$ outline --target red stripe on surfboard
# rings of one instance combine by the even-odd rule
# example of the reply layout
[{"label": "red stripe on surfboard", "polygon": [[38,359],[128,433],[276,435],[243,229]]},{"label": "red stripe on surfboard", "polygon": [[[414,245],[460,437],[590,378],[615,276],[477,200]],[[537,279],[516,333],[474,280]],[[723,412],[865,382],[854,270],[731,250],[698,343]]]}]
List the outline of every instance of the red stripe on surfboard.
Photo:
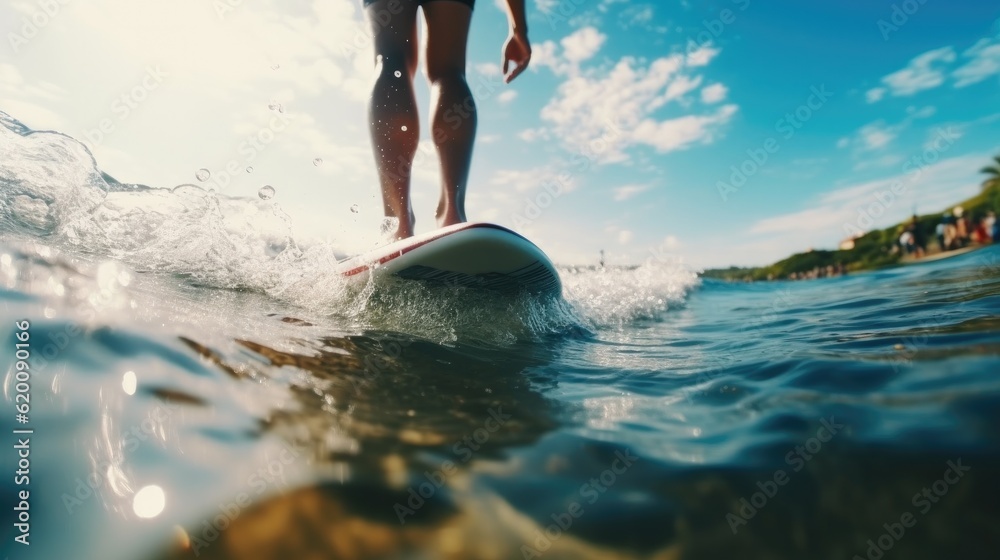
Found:
[{"label": "red stripe on surfboard", "polygon": [[464,227],[458,228],[452,231],[440,234],[394,252],[381,258],[376,262],[367,263],[352,269],[343,273],[343,276],[351,276],[365,271],[377,264],[382,264],[401,256],[430,242],[458,232],[476,228],[485,228],[496,229],[510,233],[534,245],[532,242],[525,237],[505,227],[499,225],[487,223],[469,223]]}]

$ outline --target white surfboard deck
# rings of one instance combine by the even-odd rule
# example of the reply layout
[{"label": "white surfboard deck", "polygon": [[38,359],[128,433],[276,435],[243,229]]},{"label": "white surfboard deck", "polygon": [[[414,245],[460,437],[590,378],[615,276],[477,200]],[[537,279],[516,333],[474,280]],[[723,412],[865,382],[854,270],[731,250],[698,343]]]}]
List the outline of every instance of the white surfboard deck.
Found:
[{"label": "white surfboard deck", "polygon": [[523,291],[542,294],[559,295],[561,291],[561,281],[550,259],[533,242],[505,227],[485,222],[467,222],[439,229],[392,243],[338,263],[337,270],[350,281],[367,281],[369,275],[391,274],[404,279],[424,280],[447,285],[470,287],[508,293]]}]

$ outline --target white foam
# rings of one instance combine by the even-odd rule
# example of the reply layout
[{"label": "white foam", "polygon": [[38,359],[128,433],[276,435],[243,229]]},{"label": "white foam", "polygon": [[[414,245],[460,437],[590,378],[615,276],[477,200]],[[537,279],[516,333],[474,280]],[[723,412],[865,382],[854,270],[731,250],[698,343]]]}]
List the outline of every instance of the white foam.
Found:
[{"label": "white foam", "polygon": [[[445,341],[472,336],[496,343],[583,324],[597,327],[656,317],[683,300],[687,291],[697,284],[696,274],[676,264],[652,261],[636,268],[562,269],[566,301],[549,304],[527,297],[518,300],[469,297],[462,291],[446,293],[400,283],[389,290],[349,289],[334,267],[344,253],[334,242],[298,243],[289,218],[274,201],[226,196],[190,183],[167,189],[107,182],[86,147],[66,135],[48,132],[23,133],[8,120],[0,120],[0,145],[5,156],[0,163],[0,188],[11,195],[0,200],[0,232],[11,230],[42,237],[57,247],[112,257],[137,270],[181,274],[204,286],[255,290],[313,310],[342,314],[375,326],[419,334]],[[482,316],[494,317],[484,328]]]}]

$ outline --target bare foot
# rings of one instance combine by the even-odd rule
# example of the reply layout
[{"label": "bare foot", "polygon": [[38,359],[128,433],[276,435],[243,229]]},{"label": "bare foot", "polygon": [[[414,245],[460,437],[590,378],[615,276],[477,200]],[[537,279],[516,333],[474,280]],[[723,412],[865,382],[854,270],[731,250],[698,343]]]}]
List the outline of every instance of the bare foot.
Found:
[{"label": "bare foot", "polygon": [[439,227],[445,227],[459,223],[463,223],[467,221],[464,211],[460,210],[453,206],[447,205],[444,201],[440,201],[436,213],[437,222]]}]

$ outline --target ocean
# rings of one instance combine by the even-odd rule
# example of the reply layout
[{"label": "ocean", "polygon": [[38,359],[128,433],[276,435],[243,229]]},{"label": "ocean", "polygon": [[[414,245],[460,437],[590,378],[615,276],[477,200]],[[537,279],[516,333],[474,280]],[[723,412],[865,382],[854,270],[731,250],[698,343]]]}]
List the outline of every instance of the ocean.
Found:
[{"label": "ocean", "polygon": [[0,113],[0,325],[6,405],[1,413],[3,556],[13,558],[399,558],[414,559],[741,558],[852,559],[993,558],[1000,543],[1000,274],[1000,246],[938,261],[814,281],[735,284],[703,279],[675,258],[654,251],[637,267],[560,267],[565,297],[552,301],[401,282],[346,286],[332,271],[338,248],[297,243],[288,219],[273,200],[228,197],[191,184],[165,189],[110,182],[81,143],[63,134],[33,131]]}]

